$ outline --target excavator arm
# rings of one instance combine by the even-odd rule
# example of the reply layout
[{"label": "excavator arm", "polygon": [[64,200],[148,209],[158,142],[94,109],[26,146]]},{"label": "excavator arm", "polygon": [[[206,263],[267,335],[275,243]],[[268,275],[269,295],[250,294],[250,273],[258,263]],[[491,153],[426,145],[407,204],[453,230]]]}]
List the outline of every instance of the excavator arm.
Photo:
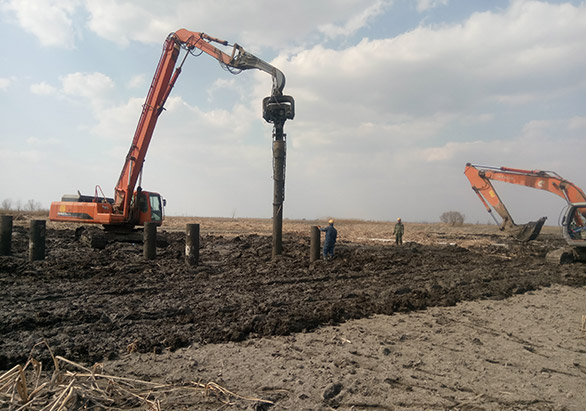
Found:
[{"label": "excavator arm", "polygon": [[[472,188],[491,216],[499,226],[500,230],[504,230],[515,225],[512,217],[504,204],[498,195],[490,179],[485,177],[484,170],[476,168],[476,166],[470,164],[466,164],[465,174],[472,186]],[[500,223],[498,221],[492,213],[493,207],[502,219]]]},{"label": "excavator arm", "polygon": [[[574,184],[563,178],[554,172],[538,170],[528,170],[504,167],[479,166],[468,163],[465,169],[465,174],[471,184],[473,189],[480,199],[501,230],[509,230],[515,232],[517,237],[522,240],[528,241],[537,237],[545,221],[545,217],[533,222],[521,225],[517,225],[494,188],[492,181],[499,181],[548,191],[563,198],[569,204],[586,202],[586,196],[582,190]],[[503,220],[499,223],[492,212],[491,206]]]},{"label": "excavator arm", "polygon": [[[289,109],[289,119],[293,116],[292,99],[282,94],[285,83],[285,75],[275,67],[246,51],[239,44],[234,44],[229,55],[210,43],[215,43],[225,46],[230,46],[229,42],[201,33],[181,29],[167,36],[160,60],[151,84],[133,139],[117,184],[115,188],[114,211],[123,215],[123,220],[132,222],[131,205],[134,190],[142,170],[142,166],[159,116],[164,109],[164,105],[180,73],[186,57],[196,49],[209,55],[219,61],[222,66],[235,73],[243,70],[258,69],[271,75],[273,79],[271,101],[283,101]],[[188,50],[179,66],[175,68],[181,49]]]},{"label": "excavator arm", "polygon": [[197,48],[215,58],[222,64],[230,68],[241,70],[254,69],[258,69],[271,75],[273,79],[273,85],[272,96],[281,96],[285,85],[285,76],[281,71],[268,63],[246,51],[237,43],[232,46],[232,51],[230,55],[225,53],[213,46],[210,42],[214,42],[226,46],[230,46],[229,42],[208,35],[204,33],[193,32],[183,29],[181,29],[169,36],[175,36],[175,41],[189,49]]}]

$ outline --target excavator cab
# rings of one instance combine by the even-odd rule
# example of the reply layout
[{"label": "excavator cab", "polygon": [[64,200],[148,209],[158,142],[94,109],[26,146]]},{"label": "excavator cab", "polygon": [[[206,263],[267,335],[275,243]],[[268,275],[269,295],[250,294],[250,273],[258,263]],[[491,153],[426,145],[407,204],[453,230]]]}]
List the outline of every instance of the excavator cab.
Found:
[{"label": "excavator cab", "polygon": [[563,236],[569,245],[573,246],[582,247],[586,247],[586,203],[576,203],[568,207],[568,210],[562,222],[562,228]]},{"label": "excavator cab", "polygon": [[164,206],[165,200],[161,198],[160,194],[152,192],[137,190],[134,194],[133,200],[136,201],[138,214],[138,220],[137,225],[143,225],[147,222],[153,222],[160,226],[164,218]]},{"label": "excavator cab", "polygon": [[586,262],[586,202],[569,204],[567,211],[561,223],[562,229],[562,235],[568,246],[551,251],[546,254],[546,259],[552,263],[561,264],[577,262]]}]

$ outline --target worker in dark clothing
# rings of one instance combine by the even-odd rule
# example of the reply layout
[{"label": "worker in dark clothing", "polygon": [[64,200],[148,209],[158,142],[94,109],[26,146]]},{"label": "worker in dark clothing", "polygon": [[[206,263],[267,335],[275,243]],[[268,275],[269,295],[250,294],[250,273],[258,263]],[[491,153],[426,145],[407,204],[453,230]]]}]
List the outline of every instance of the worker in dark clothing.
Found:
[{"label": "worker in dark clothing", "polygon": [[402,245],[402,239],[404,232],[404,226],[402,222],[401,223],[401,218],[397,218],[397,222],[395,225],[393,234],[395,235],[396,245]]},{"label": "worker in dark clothing", "polygon": [[330,219],[328,222],[328,226],[324,228],[318,227],[320,231],[325,232],[325,239],[323,249],[323,256],[325,260],[329,259],[334,257],[334,249],[337,237],[337,231],[334,227],[334,220]]}]

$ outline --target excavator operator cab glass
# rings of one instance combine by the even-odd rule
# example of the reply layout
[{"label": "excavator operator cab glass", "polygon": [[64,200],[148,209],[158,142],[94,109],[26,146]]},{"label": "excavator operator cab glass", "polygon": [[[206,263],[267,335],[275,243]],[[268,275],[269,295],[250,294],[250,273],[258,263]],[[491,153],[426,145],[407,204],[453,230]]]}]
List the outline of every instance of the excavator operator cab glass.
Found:
[{"label": "excavator operator cab glass", "polygon": [[159,194],[154,193],[150,193],[149,198],[150,198],[151,216],[151,220],[154,221],[162,221],[163,219],[163,208],[161,198]]},{"label": "excavator operator cab glass", "polygon": [[141,213],[145,213],[149,211],[148,210],[147,194],[143,192],[142,191],[139,195],[138,204],[139,209]]},{"label": "excavator operator cab glass", "polygon": [[586,241],[586,206],[574,206],[570,211],[568,215],[567,222],[567,234],[571,240],[578,241]]}]

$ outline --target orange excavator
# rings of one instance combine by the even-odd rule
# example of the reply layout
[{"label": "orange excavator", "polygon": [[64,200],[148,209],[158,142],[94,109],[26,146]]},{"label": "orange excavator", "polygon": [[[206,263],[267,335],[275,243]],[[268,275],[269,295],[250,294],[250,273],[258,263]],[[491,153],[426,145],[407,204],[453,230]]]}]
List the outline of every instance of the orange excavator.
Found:
[{"label": "orange excavator", "polygon": [[[294,101],[292,97],[283,95],[285,80],[283,73],[278,69],[249,53],[237,44],[231,45],[226,41],[201,33],[181,29],[168,35],[164,44],[163,51],[152,81],[133,139],[118,181],[116,185],[114,198],[107,198],[97,185],[93,196],[80,194],[63,196],[62,201],[52,203],[50,207],[50,220],[54,221],[102,224],[107,231],[118,232],[131,232],[135,226],[141,226],[148,222],[153,222],[160,226],[163,220],[165,200],[158,193],[143,190],[140,184],[144,160],[159,116],[164,111],[164,105],[182,69],[183,64],[189,54],[198,55],[205,53],[218,60],[221,66],[235,74],[243,70],[258,69],[271,75],[273,80],[271,96],[263,99],[263,116],[267,122],[282,125],[286,119],[292,119],[294,115]],[[231,54],[225,53],[210,43],[232,47]],[[186,52],[179,66],[175,68],[182,48]]]},{"label": "orange excavator", "polygon": [[[536,221],[521,225],[517,225],[494,188],[492,181],[498,181],[525,186],[548,191],[561,197],[570,205],[582,203],[586,203],[586,196],[580,188],[571,182],[563,178],[556,173],[551,171],[515,169],[517,168],[483,166],[466,163],[465,174],[471,184],[473,189],[501,230],[510,231],[522,241],[529,241],[534,239],[538,236],[547,217],[543,217]],[[500,223],[492,212],[491,205],[501,218]]]}]

